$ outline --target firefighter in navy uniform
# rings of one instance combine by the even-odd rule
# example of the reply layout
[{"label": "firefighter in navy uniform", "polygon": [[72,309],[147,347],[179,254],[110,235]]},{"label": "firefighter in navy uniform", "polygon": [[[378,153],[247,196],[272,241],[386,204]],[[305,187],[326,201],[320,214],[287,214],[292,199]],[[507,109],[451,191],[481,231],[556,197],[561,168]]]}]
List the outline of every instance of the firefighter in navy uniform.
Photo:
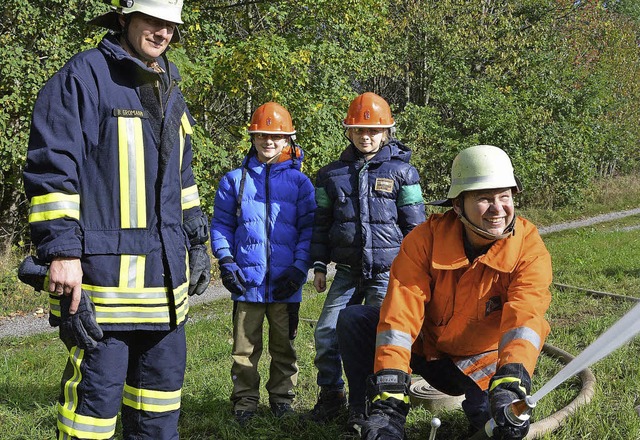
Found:
[{"label": "firefighter in navy uniform", "polygon": [[186,359],[184,324],[188,316],[188,295],[203,293],[209,282],[210,262],[206,247],[208,221],[202,211],[191,165],[192,158],[191,139],[193,121],[177,84],[180,78],[176,67],[164,56],[170,42],[179,41],[177,25],[181,24],[182,0],[131,0],[119,2],[111,11],[89,22],[112,29],[95,48],[76,55],[44,85],[35,103],[24,177],[25,190],[30,201],[29,223],[38,258],[50,266],[44,288],[50,291],[51,323],[60,326],[60,335],[70,352],[61,383],[57,425],[58,438],[110,439],[115,435],[117,413],[121,410],[124,439],[178,439],[177,429]]}]

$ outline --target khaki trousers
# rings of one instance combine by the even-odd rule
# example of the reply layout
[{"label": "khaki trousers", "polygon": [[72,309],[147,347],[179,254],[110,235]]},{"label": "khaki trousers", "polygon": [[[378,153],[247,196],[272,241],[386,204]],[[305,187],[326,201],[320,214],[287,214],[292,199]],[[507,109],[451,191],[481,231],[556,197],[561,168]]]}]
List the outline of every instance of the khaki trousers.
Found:
[{"label": "khaki trousers", "polygon": [[266,316],[268,323],[268,348],[271,359],[268,380],[266,384],[270,403],[291,403],[295,395],[293,389],[297,382],[298,371],[297,356],[293,343],[297,332],[299,303],[252,303],[235,301],[234,305],[233,318],[233,346],[232,353],[233,363],[231,371],[233,390],[231,397],[234,411],[243,410],[257,411],[260,394],[260,375],[258,371],[258,362],[263,352],[263,323]]}]

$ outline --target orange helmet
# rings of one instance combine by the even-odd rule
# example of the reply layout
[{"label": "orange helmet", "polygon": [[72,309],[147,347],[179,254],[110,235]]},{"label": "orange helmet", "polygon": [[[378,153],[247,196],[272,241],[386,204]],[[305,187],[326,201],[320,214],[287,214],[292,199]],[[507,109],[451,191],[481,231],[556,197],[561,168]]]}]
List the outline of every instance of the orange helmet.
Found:
[{"label": "orange helmet", "polygon": [[274,102],[267,102],[256,109],[252,116],[249,127],[248,134],[257,133],[276,134],[291,135],[295,134],[295,130],[293,126],[291,115],[284,107]]},{"label": "orange helmet", "polygon": [[344,128],[370,127],[383,128],[390,128],[394,126],[395,122],[391,114],[390,108],[387,102],[383,98],[376,94],[371,92],[367,92],[360,95],[353,100],[350,105],[346,117],[343,122]]}]

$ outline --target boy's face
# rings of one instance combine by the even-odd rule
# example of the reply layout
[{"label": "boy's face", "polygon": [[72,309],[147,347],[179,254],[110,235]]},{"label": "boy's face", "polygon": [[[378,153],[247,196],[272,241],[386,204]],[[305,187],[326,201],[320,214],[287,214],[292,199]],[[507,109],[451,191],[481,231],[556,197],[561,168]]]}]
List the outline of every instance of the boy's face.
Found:
[{"label": "boy's face", "polygon": [[348,128],[348,135],[349,138],[360,152],[364,154],[368,158],[378,152],[379,149],[386,137],[386,129],[382,128],[363,128],[359,127],[357,128]]},{"label": "boy's face", "polygon": [[258,133],[252,134],[253,143],[257,151],[257,156],[261,163],[268,163],[275,162],[282,152],[283,148],[289,144],[289,135]]}]

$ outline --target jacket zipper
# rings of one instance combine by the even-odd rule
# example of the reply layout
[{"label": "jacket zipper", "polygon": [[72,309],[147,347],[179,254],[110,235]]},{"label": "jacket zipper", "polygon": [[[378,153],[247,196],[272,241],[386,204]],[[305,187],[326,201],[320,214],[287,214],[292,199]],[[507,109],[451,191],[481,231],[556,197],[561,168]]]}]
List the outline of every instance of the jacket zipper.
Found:
[{"label": "jacket zipper", "polygon": [[267,302],[270,302],[271,298],[270,281],[270,259],[271,255],[270,240],[270,191],[269,187],[270,171],[271,164],[266,164],[265,192],[266,208],[266,217],[265,221],[266,233],[266,286],[265,293]]}]

